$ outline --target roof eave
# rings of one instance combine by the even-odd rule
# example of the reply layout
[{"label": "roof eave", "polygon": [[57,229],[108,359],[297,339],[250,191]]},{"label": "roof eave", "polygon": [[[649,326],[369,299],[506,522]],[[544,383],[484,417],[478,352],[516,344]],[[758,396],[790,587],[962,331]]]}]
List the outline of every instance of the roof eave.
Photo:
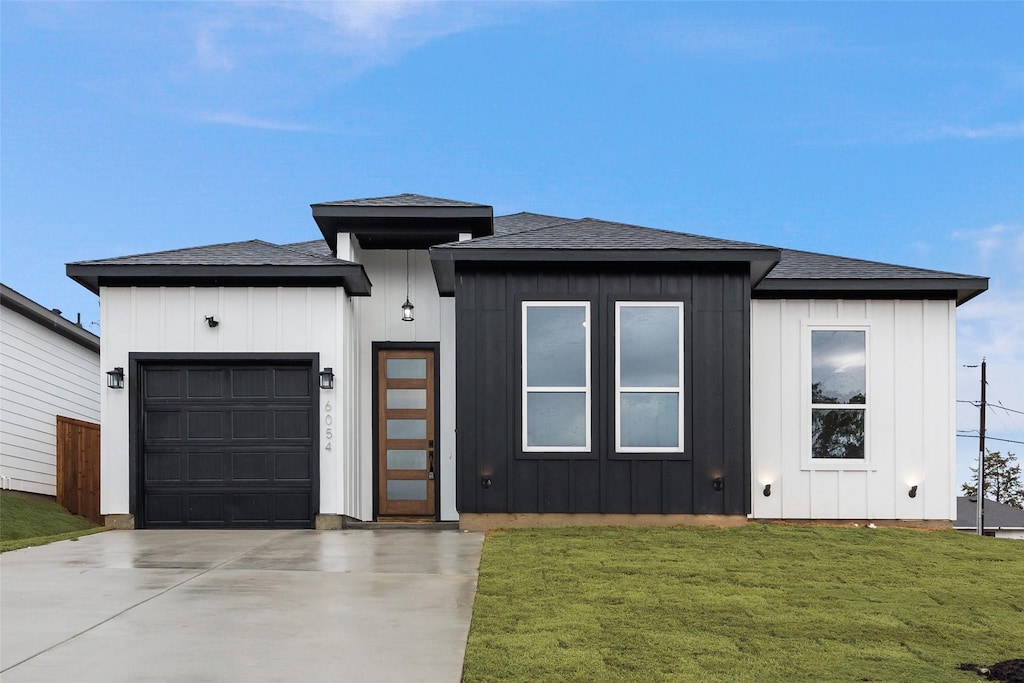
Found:
[{"label": "roof eave", "polygon": [[781,294],[846,293],[859,293],[869,296],[873,294],[906,292],[921,293],[948,294],[948,298],[955,298],[958,306],[986,291],[988,287],[988,278],[935,278],[766,278],[755,287],[754,293],[755,297],[759,294],[777,297]]},{"label": "roof eave", "polygon": [[342,263],[321,266],[289,265],[177,265],[104,264],[86,265],[73,263],[66,266],[67,276],[98,295],[101,286],[156,286],[160,285],[183,286],[272,286],[300,282],[315,286],[335,286],[340,283],[350,296],[369,296],[372,285],[362,264]]}]

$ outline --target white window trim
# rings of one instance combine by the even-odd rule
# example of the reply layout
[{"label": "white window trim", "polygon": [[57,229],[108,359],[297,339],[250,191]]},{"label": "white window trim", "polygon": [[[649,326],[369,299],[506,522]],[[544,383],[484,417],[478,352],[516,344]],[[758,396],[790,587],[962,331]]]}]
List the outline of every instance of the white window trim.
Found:
[{"label": "white window trim", "polygon": [[[564,453],[589,453],[592,448],[592,431],[591,416],[592,412],[591,345],[591,309],[589,301],[523,301],[521,313],[522,329],[521,347],[522,361],[522,373],[521,378],[522,394],[521,398],[522,452]],[[527,344],[528,322],[527,310],[531,307],[582,307],[584,311],[585,343],[585,387],[528,386],[528,359]],[[585,446],[528,446],[528,396],[530,392],[541,393],[585,393]]]},{"label": "white window trim", "polygon": [[[874,471],[878,468],[871,463],[871,423],[872,411],[870,407],[873,401],[871,353],[871,325],[867,322],[842,322],[834,320],[802,320],[800,397],[801,403],[801,471]],[[812,331],[863,331],[865,335],[865,380],[866,402],[862,404],[815,404],[811,402],[810,391],[812,380]],[[864,410],[864,459],[816,459],[812,457],[812,411],[816,408],[823,409],[832,408]]]},{"label": "white window trim", "polygon": [[[685,384],[684,373],[684,303],[677,301],[615,301],[615,418],[615,453],[683,453],[685,448],[684,416],[685,412],[683,388]],[[679,385],[674,387],[621,387],[620,311],[623,306],[628,307],[658,307],[663,308],[674,307],[678,309],[679,338],[678,361],[678,371]],[[621,446],[621,397],[623,393],[673,393],[678,395],[678,446],[670,447]]]}]

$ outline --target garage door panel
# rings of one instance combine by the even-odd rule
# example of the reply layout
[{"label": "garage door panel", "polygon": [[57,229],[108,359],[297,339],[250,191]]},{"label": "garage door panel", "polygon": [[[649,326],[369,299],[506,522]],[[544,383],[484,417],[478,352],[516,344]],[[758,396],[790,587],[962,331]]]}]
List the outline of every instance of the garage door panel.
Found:
[{"label": "garage door panel", "polygon": [[222,483],[225,477],[223,458],[223,453],[214,451],[187,451],[187,476],[186,481],[190,483],[199,483],[203,482]]},{"label": "garage door panel", "polygon": [[269,434],[269,411],[236,411],[231,414],[232,426],[231,435],[233,439],[266,439]]},{"label": "garage door panel", "polygon": [[311,367],[268,366],[185,366],[179,367],[143,367],[143,419],[146,425],[142,447],[142,495],[145,524],[152,527],[189,527],[310,528],[313,522],[316,463],[313,373]]},{"label": "garage door panel", "polygon": [[239,482],[251,482],[255,481],[264,482],[269,481],[271,474],[269,460],[273,454],[265,452],[236,452],[231,455],[231,473],[232,481]]},{"label": "garage door panel", "polygon": [[270,371],[266,369],[245,369],[231,369],[231,397],[236,398],[248,398],[257,397],[264,398],[268,397],[269,382],[268,377]]},{"label": "garage door panel", "polygon": [[279,440],[288,439],[308,440],[310,436],[310,417],[308,411],[301,411],[283,410],[274,413],[274,437]]},{"label": "garage door panel", "polygon": [[181,438],[183,433],[183,415],[177,411],[171,411],[151,410],[146,413],[144,424],[145,439],[150,440],[177,440]]},{"label": "garage door panel", "polygon": [[278,369],[274,371],[274,395],[281,398],[292,397],[300,397],[304,398],[310,396],[310,378],[308,369]]},{"label": "garage door panel", "polygon": [[178,483],[182,482],[182,453],[176,450],[172,451],[149,451],[145,452],[145,461],[144,470],[147,483],[161,482]]},{"label": "garage door panel", "polygon": [[224,398],[225,371],[221,369],[188,369],[187,374],[187,398]]}]

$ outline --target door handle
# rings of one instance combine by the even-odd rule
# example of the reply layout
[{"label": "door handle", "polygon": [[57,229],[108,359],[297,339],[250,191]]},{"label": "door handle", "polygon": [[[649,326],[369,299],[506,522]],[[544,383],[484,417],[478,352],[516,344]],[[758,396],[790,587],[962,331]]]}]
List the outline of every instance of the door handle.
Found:
[{"label": "door handle", "polygon": [[428,466],[429,464],[428,479],[432,481],[435,477],[434,470],[434,440],[432,439],[428,441]]}]

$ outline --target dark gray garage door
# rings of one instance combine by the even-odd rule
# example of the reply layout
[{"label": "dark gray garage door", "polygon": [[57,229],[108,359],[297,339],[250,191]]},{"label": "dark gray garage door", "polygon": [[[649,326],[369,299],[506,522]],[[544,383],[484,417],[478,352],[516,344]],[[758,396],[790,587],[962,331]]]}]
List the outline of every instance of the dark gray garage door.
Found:
[{"label": "dark gray garage door", "polygon": [[141,507],[144,527],[251,528],[308,528],[312,526],[317,482],[315,397],[317,391],[310,365],[268,364],[146,364],[142,366]]}]

